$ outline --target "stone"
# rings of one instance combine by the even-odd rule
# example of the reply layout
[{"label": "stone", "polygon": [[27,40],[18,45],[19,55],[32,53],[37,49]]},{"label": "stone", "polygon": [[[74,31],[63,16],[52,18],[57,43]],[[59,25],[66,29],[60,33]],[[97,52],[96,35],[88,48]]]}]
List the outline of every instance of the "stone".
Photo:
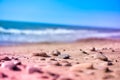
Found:
[{"label": "stone", "polygon": [[57,57],[64,59],[69,59],[70,57],[70,55],[68,54],[62,54]]},{"label": "stone", "polygon": [[67,61],[63,61],[61,62],[62,66],[71,66],[73,65],[69,62]]},{"label": "stone", "polygon": [[38,53],[33,53],[32,56],[37,56],[46,57],[50,57],[46,54],[48,53],[42,52]]},{"label": "stone", "polygon": [[96,51],[95,47],[94,47],[90,50],[92,51]]},{"label": "stone", "polygon": [[16,64],[13,63],[15,62],[9,61],[5,61],[5,62],[0,65],[2,66],[0,67],[5,68],[15,71],[20,71],[20,67],[19,69]]},{"label": "stone", "polygon": [[42,60],[43,60],[43,61],[47,59],[43,58],[39,59]]},{"label": "stone", "polygon": [[40,68],[33,66],[27,66],[27,68],[26,69],[29,74],[38,73],[43,73],[43,72]]},{"label": "stone", "polygon": [[15,60],[12,62],[16,65],[21,65],[23,63],[19,62],[21,61]]},{"label": "stone", "polygon": [[72,66],[71,63],[62,63],[62,66]]},{"label": "stone", "polygon": [[0,56],[0,60],[8,61],[12,60],[8,57],[6,56]]},{"label": "stone", "polygon": [[114,64],[111,62],[106,63],[109,65],[107,66],[110,66]]},{"label": "stone", "polygon": [[52,61],[58,61],[54,58],[49,59]]},{"label": "stone", "polygon": [[6,78],[9,77],[5,74],[1,72],[0,73],[0,78]]},{"label": "stone", "polygon": [[103,60],[104,61],[108,61],[108,58],[102,53],[97,53],[94,57],[97,59]]},{"label": "stone", "polygon": [[61,64],[57,61],[51,61],[53,62],[49,62],[49,64],[56,66],[61,66]]},{"label": "stone", "polygon": [[57,56],[61,54],[58,50],[55,50],[50,53],[50,54],[54,56]]},{"label": "stone", "polygon": [[56,73],[51,72],[47,72],[50,76],[54,77],[54,80],[56,80],[60,75]]},{"label": "stone", "polygon": [[86,51],[82,51],[83,54],[85,54],[89,55]]}]

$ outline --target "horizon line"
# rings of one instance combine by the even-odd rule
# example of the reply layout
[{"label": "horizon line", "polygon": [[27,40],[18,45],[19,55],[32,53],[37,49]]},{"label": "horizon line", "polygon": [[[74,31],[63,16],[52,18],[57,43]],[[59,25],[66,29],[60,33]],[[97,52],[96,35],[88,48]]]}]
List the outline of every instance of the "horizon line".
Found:
[{"label": "horizon line", "polygon": [[5,22],[17,22],[22,23],[35,24],[40,24],[45,25],[49,25],[53,26],[51,25],[56,26],[67,26],[80,28],[84,28],[85,26],[85,28],[94,29],[111,29],[118,30],[119,29],[120,31],[120,28],[116,28],[112,27],[112,28],[107,27],[107,28],[104,26],[105,27],[101,26],[103,27],[99,26],[93,26],[79,25],[70,24],[66,24],[52,23],[42,22],[28,21],[14,20],[0,20],[0,22],[4,21]]}]

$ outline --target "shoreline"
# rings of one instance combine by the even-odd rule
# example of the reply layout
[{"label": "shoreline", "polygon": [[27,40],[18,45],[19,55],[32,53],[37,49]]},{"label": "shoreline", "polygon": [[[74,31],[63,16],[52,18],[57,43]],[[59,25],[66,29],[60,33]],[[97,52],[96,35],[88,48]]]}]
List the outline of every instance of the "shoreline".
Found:
[{"label": "shoreline", "polygon": [[2,43],[1,41],[0,46],[0,47],[4,46],[2,47],[7,46],[17,46],[30,45],[34,45],[47,44],[66,44],[77,43],[88,42],[101,41],[99,42],[103,41],[107,41],[108,43],[108,41],[113,42],[120,42],[120,38],[87,38],[83,39],[79,39],[75,41],[67,42],[12,42],[4,43],[6,42]]}]

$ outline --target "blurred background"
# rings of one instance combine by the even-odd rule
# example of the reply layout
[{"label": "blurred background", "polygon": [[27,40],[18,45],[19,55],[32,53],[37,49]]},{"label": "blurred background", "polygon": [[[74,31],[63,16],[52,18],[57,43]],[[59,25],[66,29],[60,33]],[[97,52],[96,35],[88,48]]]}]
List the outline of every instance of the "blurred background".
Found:
[{"label": "blurred background", "polygon": [[2,44],[26,42],[58,42],[56,41],[63,42],[68,42],[75,41],[80,39],[97,37],[102,38],[110,37],[113,38],[119,38],[120,36],[120,1],[118,0],[0,0],[0,43]]}]

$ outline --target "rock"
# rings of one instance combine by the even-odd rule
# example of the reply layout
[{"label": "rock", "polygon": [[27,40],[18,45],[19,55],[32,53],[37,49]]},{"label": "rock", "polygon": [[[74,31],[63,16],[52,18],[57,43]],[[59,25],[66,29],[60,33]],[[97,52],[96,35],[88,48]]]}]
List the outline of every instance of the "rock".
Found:
[{"label": "rock", "polygon": [[61,64],[57,61],[51,61],[53,62],[49,62],[49,64],[57,66],[61,66]]},{"label": "rock", "polygon": [[62,63],[62,66],[72,66],[71,63]]},{"label": "rock", "polygon": [[111,62],[106,63],[109,65],[107,66],[110,66],[114,64]]},{"label": "rock", "polygon": [[50,53],[50,54],[54,56],[57,56],[61,54],[58,50],[55,50]]},{"label": "rock", "polygon": [[72,66],[70,62],[67,61],[63,61],[61,62],[62,66]]},{"label": "rock", "polygon": [[91,63],[83,63],[75,65],[70,68],[70,71],[79,71],[77,72],[82,71],[86,69],[94,69],[93,64]]},{"label": "rock", "polygon": [[1,64],[2,69],[3,68],[5,68],[15,71],[20,71],[20,70],[17,66],[17,65],[13,63],[15,62],[9,61],[5,61],[5,62]]},{"label": "rock", "polygon": [[27,68],[26,69],[29,74],[38,73],[43,73],[43,71],[37,67],[33,66],[27,66]]},{"label": "rock", "polygon": [[97,59],[103,60],[104,61],[108,61],[108,58],[102,53],[97,53],[94,57]]},{"label": "rock", "polygon": [[19,62],[21,61],[15,60],[12,62],[16,65],[21,65],[23,63]]},{"label": "rock", "polygon": [[8,61],[12,60],[8,57],[6,56],[0,56],[0,60]]},{"label": "rock", "polygon": [[43,60],[43,61],[47,59],[43,58],[39,59],[42,60]]},{"label": "rock", "polygon": [[66,54],[62,54],[57,57],[64,59],[69,59],[70,57],[70,55]]},{"label": "rock", "polygon": [[72,78],[66,77],[61,76],[60,79],[61,80],[74,80]]},{"label": "rock", "polygon": [[112,52],[115,52],[115,50],[112,50]]},{"label": "rock", "polygon": [[38,53],[33,53],[32,56],[37,56],[46,57],[50,57],[46,54],[48,53],[42,52]]},{"label": "rock", "polygon": [[106,72],[112,72],[112,70],[111,70],[107,67],[107,68],[103,70]]},{"label": "rock", "polygon": [[54,58],[49,59],[52,61],[58,61]]},{"label": "rock", "polygon": [[102,50],[107,50],[107,48],[102,48]]},{"label": "rock", "polygon": [[60,75],[56,73],[50,72],[46,72],[55,79],[52,80],[57,80]]},{"label": "rock", "polygon": [[95,47],[94,47],[90,50],[92,51],[96,51]]},{"label": "rock", "polygon": [[82,51],[83,54],[85,54],[89,55],[86,51]]},{"label": "rock", "polygon": [[11,57],[12,60],[19,60],[19,59],[15,57]]},{"label": "rock", "polygon": [[0,78],[6,78],[9,77],[5,74],[1,72],[0,73]]},{"label": "rock", "polygon": [[84,50],[80,49],[78,50],[82,51]]}]

